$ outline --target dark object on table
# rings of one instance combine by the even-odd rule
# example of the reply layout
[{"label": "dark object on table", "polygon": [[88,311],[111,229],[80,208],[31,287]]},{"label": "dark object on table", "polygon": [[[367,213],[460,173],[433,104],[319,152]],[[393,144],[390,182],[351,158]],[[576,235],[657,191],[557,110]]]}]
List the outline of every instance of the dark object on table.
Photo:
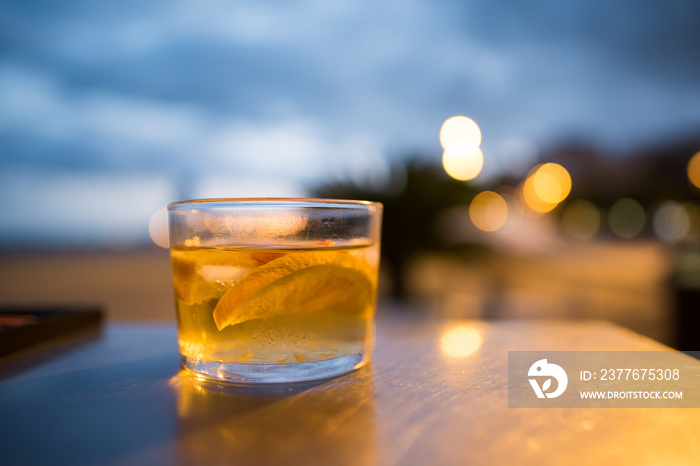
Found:
[{"label": "dark object on table", "polygon": [[99,306],[66,306],[36,306],[32,307],[16,306],[10,306],[0,307],[0,355],[52,338],[86,327],[100,324],[104,314]]},{"label": "dark object on table", "polygon": [[676,335],[676,340],[675,345],[676,349],[683,351],[696,351],[700,349],[700,336],[697,331],[700,327],[700,290],[688,287],[678,287],[675,289]]},{"label": "dark object on table", "polygon": [[693,248],[682,248],[676,254],[674,264],[674,270],[671,278],[671,282],[674,293],[675,307],[676,339],[675,348],[682,351],[700,351],[700,336],[698,332],[700,325],[700,251]]}]

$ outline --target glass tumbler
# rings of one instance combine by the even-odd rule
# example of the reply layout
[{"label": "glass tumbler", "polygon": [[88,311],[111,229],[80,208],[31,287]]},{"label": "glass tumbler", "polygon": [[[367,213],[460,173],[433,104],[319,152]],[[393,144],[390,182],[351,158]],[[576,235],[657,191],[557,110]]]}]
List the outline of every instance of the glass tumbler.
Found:
[{"label": "glass tumbler", "polygon": [[382,204],[372,202],[319,199],[209,199],[178,202],[168,205],[170,247],[178,326],[179,349],[183,366],[199,376],[238,383],[282,383],[306,381],[336,376],[356,369],[368,361],[374,344],[374,320],[379,262]]}]

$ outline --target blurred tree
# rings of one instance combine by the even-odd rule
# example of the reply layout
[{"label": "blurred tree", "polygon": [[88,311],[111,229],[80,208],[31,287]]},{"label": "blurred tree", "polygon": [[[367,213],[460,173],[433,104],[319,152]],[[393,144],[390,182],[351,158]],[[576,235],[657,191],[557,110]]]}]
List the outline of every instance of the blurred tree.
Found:
[{"label": "blurred tree", "polygon": [[395,298],[405,298],[407,294],[405,275],[406,267],[410,259],[418,252],[441,250],[447,247],[436,227],[436,216],[445,209],[457,206],[467,206],[476,193],[475,189],[467,183],[450,178],[440,167],[428,164],[415,157],[403,163],[397,162],[392,166],[390,179],[381,186],[363,185],[349,181],[330,182],[317,187],[313,191],[313,196],[325,198],[369,200],[381,202],[384,206],[382,245],[382,263],[387,266],[393,283],[392,291]]}]

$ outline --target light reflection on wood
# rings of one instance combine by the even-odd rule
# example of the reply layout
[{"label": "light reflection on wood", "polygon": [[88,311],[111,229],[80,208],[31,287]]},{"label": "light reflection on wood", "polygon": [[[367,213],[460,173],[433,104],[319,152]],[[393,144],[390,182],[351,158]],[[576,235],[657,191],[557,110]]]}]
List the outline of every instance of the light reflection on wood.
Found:
[{"label": "light reflection on wood", "polygon": [[371,367],[365,367],[357,372],[331,381],[295,385],[262,387],[228,386],[200,380],[183,371],[170,382],[178,390],[178,432],[177,457],[182,464],[354,464],[363,465],[376,463],[374,401]]}]

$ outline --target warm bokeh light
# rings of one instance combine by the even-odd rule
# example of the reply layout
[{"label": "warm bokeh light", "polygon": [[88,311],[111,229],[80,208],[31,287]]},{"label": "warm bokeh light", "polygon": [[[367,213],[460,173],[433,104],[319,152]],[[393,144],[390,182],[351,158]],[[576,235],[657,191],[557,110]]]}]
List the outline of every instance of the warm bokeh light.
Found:
[{"label": "warm bokeh light", "polygon": [[654,231],[657,236],[664,241],[670,243],[675,243],[680,241],[685,238],[689,231],[690,227],[690,216],[685,206],[679,202],[671,201],[664,202],[655,210],[652,221]]},{"label": "warm bokeh light", "polygon": [[168,228],[167,209],[163,208],[155,212],[150,219],[148,228],[149,230],[149,234],[153,242],[160,247],[165,248],[169,248],[169,233]]},{"label": "warm bokeh light", "polygon": [[687,168],[687,175],[690,182],[696,187],[700,188],[700,152],[698,152],[692,156],[688,163]]},{"label": "warm bokeh light", "polygon": [[562,213],[561,221],[562,227],[567,234],[573,238],[580,240],[588,240],[594,237],[600,228],[601,222],[601,215],[597,207],[592,203],[584,199],[579,199],[567,205]]},{"label": "warm bokeh light", "polygon": [[571,179],[569,173],[563,166],[553,163],[546,163],[537,169],[532,178],[532,185],[534,192],[540,199],[546,203],[555,204],[562,202],[568,195],[571,189]]},{"label": "warm bokeh light", "polygon": [[503,197],[496,193],[491,191],[484,191],[475,196],[470,205],[469,212],[470,217],[474,225],[481,230],[489,232],[497,230],[504,225],[508,216],[508,209],[507,204]]},{"label": "warm bokeh light", "polygon": [[534,173],[537,171],[533,170],[533,175],[528,176],[521,187],[520,192],[524,205],[528,207],[531,211],[539,214],[549,212],[557,206],[557,203],[550,203],[542,200],[536,193],[533,184]]},{"label": "warm bokeh light", "polygon": [[538,165],[531,170],[520,188],[520,194],[524,205],[528,207],[530,211],[539,214],[545,213],[552,210],[567,197],[571,189],[571,178],[568,172],[563,166],[553,163],[545,163],[547,164]]},{"label": "warm bokeh light", "polygon": [[642,230],[646,220],[646,215],[644,209],[640,203],[630,198],[621,198],[612,205],[608,212],[608,221],[611,231],[622,238],[628,239],[637,236]]},{"label": "warm bokeh light", "polygon": [[561,188],[556,178],[549,173],[538,171],[532,176],[532,184],[534,192],[539,198],[545,202],[554,204],[558,203],[561,198]]},{"label": "warm bokeh light", "polygon": [[440,131],[440,141],[444,150],[449,150],[453,144],[461,141],[468,143],[471,147],[470,152],[479,148],[481,141],[481,132],[477,124],[470,118],[463,116],[454,116],[446,120],[443,124]]},{"label": "warm bokeh light", "polygon": [[441,347],[444,354],[451,357],[458,358],[464,358],[472,355],[479,349],[482,343],[482,337],[479,331],[471,326],[458,326],[447,331],[442,335],[441,342]]},{"label": "warm bokeh light", "polygon": [[[455,179],[462,181],[473,179],[481,172],[483,165],[483,154],[479,148],[474,151],[466,154],[458,152],[456,153],[451,150],[446,150],[443,155],[443,166],[448,175]],[[457,143],[452,146],[460,146],[462,143]]]}]

